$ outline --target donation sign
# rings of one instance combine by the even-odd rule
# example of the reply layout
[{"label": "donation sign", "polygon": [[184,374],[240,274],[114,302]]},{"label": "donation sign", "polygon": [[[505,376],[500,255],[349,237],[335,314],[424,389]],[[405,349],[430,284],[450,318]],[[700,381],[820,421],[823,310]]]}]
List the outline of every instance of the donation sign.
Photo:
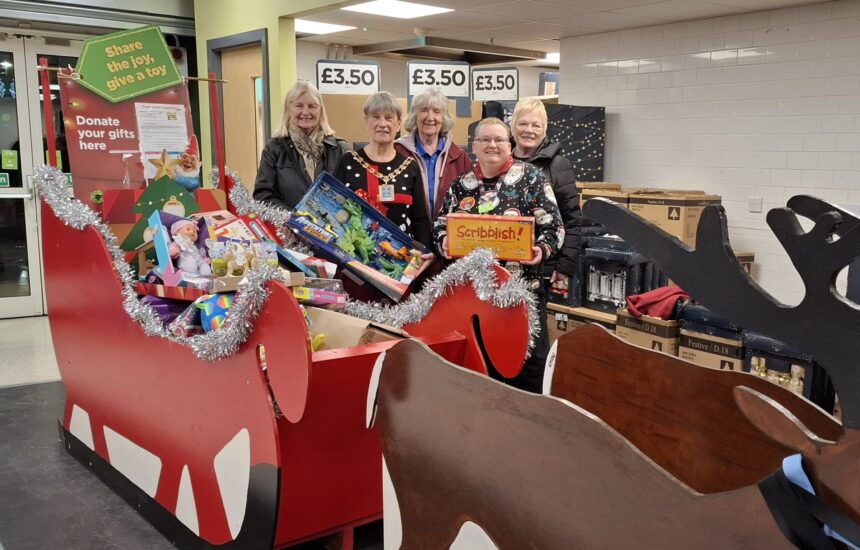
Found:
[{"label": "donation sign", "polygon": [[183,83],[183,80],[177,69],[171,54],[158,27],[148,26],[132,30],[119,32],[86,40],[83,46],[76,70],[82,85],[111,102],[119,102]]},{"label": "donation sign", "polygon": [[518,69],[514,67],[504,68],[477,68],[471,70],[472,82],[472,99],[478,101],[514,101],[519,100]]},{"label": "donation sign", "polygon": [[317,65],[317,87],[321,93],[342,94],[370,95],[379,91],[379,67],[377,62],[341,60],[318,60]]},{"label": "donation sign", "polygon": [[[115,189],[143,189],[150,183],[166,175],[188,189],[193,189],[200,185],[199,147],[194,134],[187,86],[182,79],[166,80],[153,73],[178,74],[172,58],[162,56],[161,51],[166,49],[157,27],[145,27],[88,40],[78,64],[78,76],[63,70],[59,72],[59,85],[68,158],[73,178],[73,195],[88,204],[94,191],[104,192]],[[145,76],[141,80],[119,85],[111,79],[125,74],[126,63],[130,70],[140,69]],[[110,63],[120,63],[98,78],[93,55],[100,60],[110,59]],[[153,77],[147,76],[146,68],[152,69]]]},{"label": "donation sign", "polygon": [[412,97],[432,88],[438,89],[450,99],[465,98],[470,98],[469,74],[470,66],[465,62],[431,62],[411,61],[407,63],[408,95]]}]

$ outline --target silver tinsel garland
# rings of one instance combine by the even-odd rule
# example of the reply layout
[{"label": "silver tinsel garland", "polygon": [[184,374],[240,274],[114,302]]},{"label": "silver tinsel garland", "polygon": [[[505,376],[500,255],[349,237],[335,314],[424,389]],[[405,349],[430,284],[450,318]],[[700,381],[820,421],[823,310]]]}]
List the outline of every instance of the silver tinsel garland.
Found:
[{"label": "silver tinsel garland", "polygon": [[419,322],[427,315],[437,299],[446,294],[451,288],[470,283],[479,299],[502,308],[509,308],[526,304],[528,313],[529,343],[529,353],[533,348],[540,329],[536,295],[528,290],[526,281],[517,275],[500,284],[492,266],[495,261],[492,251],[485,249],[478,249],[463,258],[453,263],[438,275],[427,282],[421,292],[412,295],[405,301],[396,305],[386,305],[353,301],[349,302],[343,311],[347,314],[367,320],[400,328],[405,325]]},{"label": "silver tinsel garland", "polygon": [[99,215],[79,200],[69,196],[69,189],[65,186],[66,178],[62,171],[41,165],[35,170],[34,179],[35,185],[43,200],[47,202],[59,219],[72,228],[81,230],[90,224],[102,235],[112,260],[114,269],[122,284],[123,307],[131,319],[137,321],[147,335],[156,336],[190,347],[200,360],[213,361],[232,355],[247,339],[253,328],[253,324],[268,297],[269,292],[266,288],[266,281],[281,279],[276,267],[266,266],[249,270],[246,276],[247,281],[238,293],[223,324],[216,330],[205,334],[188,337],[175,336],[168,331],[153,308],[140,302],[134,287],[135,279],[132,268],[124,259],[125,253],[119,246],[118,240],[107,224],[102,221]]},{"label": "silver tinsel garland", "polygon": [[[266,284],[269,280],[281,280],[280,270],[272,266],[264,266],[247,271],[246,282],[238,293],[223,324],[215,331],[190,337],[176,336],[169,332],[153,308],[140,302],[134,285],[136,281],[132,268],[125,260],[125,253],[110,228],[97,213],[72,195],[66,185],[66,176],[58,169],[42,166],[36,168],[33,178],[37,191],[61,221],[79,231],[90,225],[98,231],[104,240],[122,287],[123,307],[131,319],[139,323],[147,335],[160,337],[189,347],[200,360],[213,361],[232,355],[247,339],[259,314],[269,295]],[[397,327],[419,322],[428,314],[436,300],[447,293],[451,287],[470,283],[479,299],[503,308],[527,304],[529,324],[529,351],[533,346],[539,327],[535,295],[527,287],[526,282],[517,276],[499,285],[495,272],[491,267],[495,260],[489,250],[477,250],[453,264],[426,283],[422,291],[409,297],[405,302],[392,307],[353,301],[346,306],[345,312],[354,316]],[[231,199],[239,212],[253,213],[277,225],[287,211],[252,200],[236,176],[232,174],[236,181]],[[212,179],[217,184],[217,172]]]}]

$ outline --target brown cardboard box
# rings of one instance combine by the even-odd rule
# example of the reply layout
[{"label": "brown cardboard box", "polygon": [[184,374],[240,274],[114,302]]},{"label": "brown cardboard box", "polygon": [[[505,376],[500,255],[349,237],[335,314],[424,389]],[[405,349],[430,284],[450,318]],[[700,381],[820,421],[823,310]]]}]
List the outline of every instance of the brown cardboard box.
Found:
[{"label": "brown cardboard box", "polygon": [[310,321],[309,330],[315,336],[321,334],[325,337],[323,343],[316,351],[320,351],[345,348],[401,338],[408,337],[406,332],[396,328],[371,322],[333,311],[311,307],[306,307],[306,312]]},{"label": "brown cardboard box", "polygon": [[621,184],[609,182],[578,181],[574,183],[578,189],[598,189],[619,190],[622,188]]},{"label": "brown cardboard box", "polygon": [[755,253],[748,251],[735,251],[735,255],[743,268],[748,274],[752,275],[752,267],[754,263],[755,257]]},{"label": "brown cardboard box", "polygon": [[649,349],[674,355],[678,355],[679,333],[678,321],[668,321],[649,316],[633,317],[626,308],[617,310],[617,319],[616,332],[617,336],[634,344]]},{"label": "brown cardboard box", "polygon": [[678,355],[682,359],[703,366],[716,369],[742,371],[744,356],[744,348],[742,338],[739,333],[737,338],[726,338],[681,328]]},{"label": "brown cardboard box", "polygon": [[587,188],[580,191],[580,208],[584,205],[585,201],[592,198],[600,197],[609,199],[627,207],[629,202],[630,190],[605,188],[597,188],[591,189]]},{"label": "brown cardboard box", "polygon": [[639,189],[629,193],[628,208],[659,227],[668,233],[675,236],[688,245],[694,247],[699,220],[704,207],[711,204],[721,204],[721,197],[716,195],[707,195],[700,191],[683,191],[652,189]]},{"label": "brown cardboard box", "polygon": [[573,330],[587,323],[595,323],[605,327],[611,331],[615,331],[616,316],[610,313],[592,310],[584,308],[574,308],[551,303],[547,305],[548,311],[547,325],[550,342],[555,340],[562,335]]}]

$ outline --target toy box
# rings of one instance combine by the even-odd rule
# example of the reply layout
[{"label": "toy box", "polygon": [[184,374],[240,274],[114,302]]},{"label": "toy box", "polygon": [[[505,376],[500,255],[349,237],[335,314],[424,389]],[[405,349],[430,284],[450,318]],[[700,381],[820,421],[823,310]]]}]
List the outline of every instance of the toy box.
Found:
[{"label": "toy box", "polygon": [[383,215],[369,205],[331,175],[323,172],[298,204],[288,223],[322,255],[331,259],[393,300],[398,301],[426,265],[420,259],[420,255],[430,252],[423,245],[408,236]]},{"label": "toy box", "polygon": [[534,228],[534,217],[528,217],[464,214],[457,213],[446,215],[447,223],[448,252],[451,257],[463,257],[476,248],[488,248],[493,250],[497,259],[516,261],[531,260],[533,256]]}]

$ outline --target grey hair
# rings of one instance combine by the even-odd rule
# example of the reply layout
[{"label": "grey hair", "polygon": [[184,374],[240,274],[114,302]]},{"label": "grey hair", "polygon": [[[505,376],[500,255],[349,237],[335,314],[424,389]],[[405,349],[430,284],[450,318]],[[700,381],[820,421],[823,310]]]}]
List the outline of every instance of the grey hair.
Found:
[{"label": "grey hair", "polygon": [[413,97],[411,108],[404,123],[404,127],[407,132],[411,133],[415,131],[417,127],[417,115],[421,109],[426,107],[437,108],[442,112],[442,127],[440,132],[440,136],[446,136],[453,127],[454,120],[449,111],[449,103],[448,99],[439,89],[431,88]]},{"label": "grey hair", "polygon": [[363,108],[363,113],[365,117],[372,115],[370,114],[388,112],[396,114],[398,120],[402,120],[402,109],[399,103],[393,95],[385,90],[371,95],[366,101]]},{"label": "grey hair", "polygon": [[277,128],[273,133],[273,137],[286,137],[289,133],[289,109],[290,105],[300,99],[303,95],[307,95],[309,99],[319,104],[320,110],[319,126],[326,136],[334,135],[334,131],[328,123],[327,116],[321,93],[311,82],[303,80],[298,80],[288,91],[285,97],[281,119]]}]

